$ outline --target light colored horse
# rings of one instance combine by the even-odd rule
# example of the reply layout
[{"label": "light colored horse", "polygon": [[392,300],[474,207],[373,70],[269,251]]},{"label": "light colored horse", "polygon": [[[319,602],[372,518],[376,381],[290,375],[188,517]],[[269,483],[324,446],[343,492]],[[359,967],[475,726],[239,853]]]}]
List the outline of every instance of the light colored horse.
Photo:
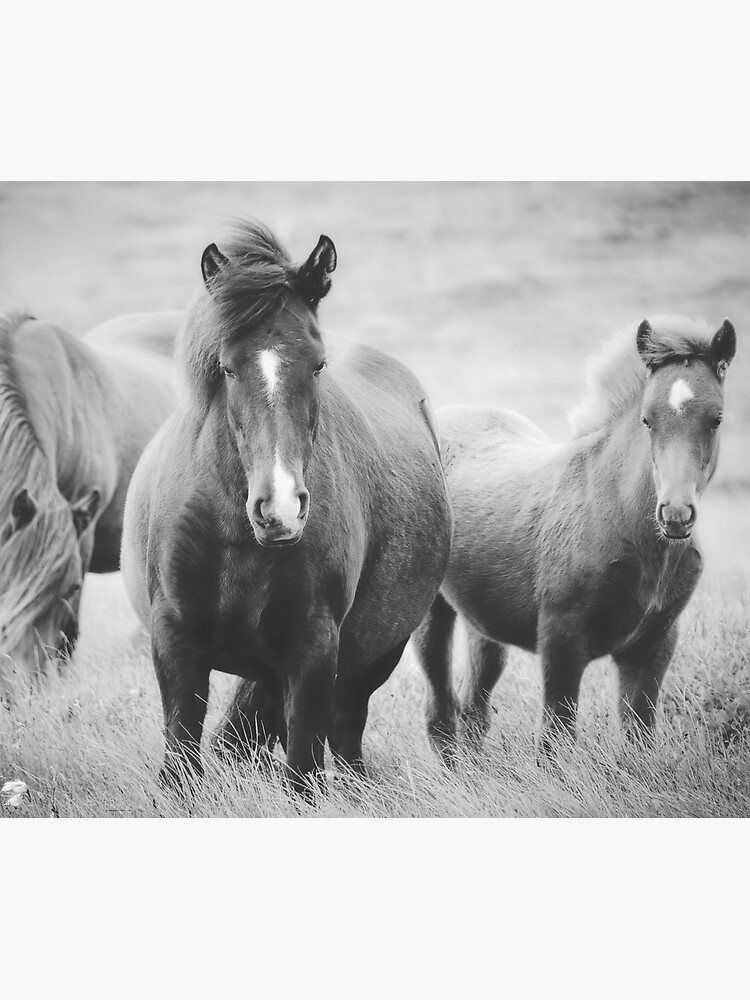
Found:
[{"label": "light colored horse", "polygon": [[52,324],[20,313],[0,315],[0,681],[0,695],[9,699],[16,684],[43,670],[47,657],[71,652],[77,638],[80,591],[86,571],[103,572],[117,571],[125,497],[131,476],[142,450],[176,403],[173,348],[181,313],[167,312],[120,317],[103,324],[81,339]]},{"label": "light colored horse", "polygon": [[[618,666],[623,720],[631,732],[650,733],[661,683],[676,646],[679,616],[694,590],[703,564],[694,530],[699,500],[717,465],[725,373],[736,351],[735,330],[727,320],[714,335],[704,324],[678,317],[661,317],[617,338],[590,367],[590,396],[575,416],[576,437],[556,445],[528,419],[504,410],[463,406],[439,410],[444,465],[455,517],[455,531],[449,567],[440,594],[414,640],[429,682],[428,729],[434,745],[450,761],[458,723],[470,744],[479,745],[490,724],[490,696],[506,664],[506,643],[540,653],[542,663],[544,698],[543,749],[550,749],[554,733],[574,732],[578,693],[584,669],[591,660],[610,653]],[[451,641],[457,613],[467,623],[468,672],[460,705],[451,679]]]}]

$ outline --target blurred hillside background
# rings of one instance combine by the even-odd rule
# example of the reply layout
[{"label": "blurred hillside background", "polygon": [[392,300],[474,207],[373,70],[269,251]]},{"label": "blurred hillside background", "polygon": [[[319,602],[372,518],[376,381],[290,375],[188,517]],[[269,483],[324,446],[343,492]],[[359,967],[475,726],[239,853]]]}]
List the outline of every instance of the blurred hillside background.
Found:
[{"label": "blurred hillside background", "polygon": [[340,257],[331,292],[320,308],[322,326],[381,347],[409,364],[424,382],[436,406],[459,402],[490,404],[522,411],[558,440],[569,433],[566,415],[583,392],[585,360],[615,329],[665,311],[703,317],[716,326],[728,315],[738,328],[739,353],[727,380],[727,407],[719,472],[707,495],[700,528],[710,568],[750,567],[750,185],[706,183],[106,183],[6,183],[0,186],[0,309],[22,307],[80,333],[116,314],[185,307],[200,279],[199,262],[204,246],[220,239],[227,220],[242,214],[258,217],[272,228],[296,260],[306,257],[322,232],[334,239]]}]

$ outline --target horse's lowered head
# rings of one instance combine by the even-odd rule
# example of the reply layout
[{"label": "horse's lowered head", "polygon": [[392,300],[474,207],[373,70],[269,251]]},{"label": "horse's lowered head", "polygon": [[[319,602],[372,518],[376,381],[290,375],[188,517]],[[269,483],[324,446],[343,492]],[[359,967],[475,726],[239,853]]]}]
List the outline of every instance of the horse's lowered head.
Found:
[{"label": "horse's lowered head", "polygon": [[55,659],[70,652],[78,637],[78,612],[82,583],[92,544],[92,523],[100,503],[100,493],[96,489],[72,505],[47,482],[42,490],[37,482],[34,492],[26,485],[16,493],[0,527],[0,577],[4,584],[0,599],[0,678],[18,674],[27,679],[39,673],[49,658]]},{"label": "horse's lowered head", "polygon": [[219,325],[222,334],[215,357],[228,421],[236,443],[247,486],[246,511],[257,542],[265,547],[291,545],[301,540],[312,501],[304,479],[318,428],[321,374],[326,364],[325,350],[316,320],[317,305],[330,288],[330,275],[336,267],[336,252],[332,241],[323,235],[305,264],[295,267],[267,229],[255,224],[240,231],[225,255],[213,243],[203,252],[202,273],[212,312],[206,319]]},{"label": "horse's lowered head", "polygon": [[713,336],[681,336],[678,329],[661,331],[655,320],[654,327],[645,319],[638,328],[636,344],[640,356],[648,371],[642,403],[641,416],[650,440],[656,499],[655,517],[660,532],[665,539],[680,540],[689,539],[697,517],[698,502],[717,465],[720,431],[723,415],[725,373],[736,353],[736,335],[733,325],[727,319]]}]

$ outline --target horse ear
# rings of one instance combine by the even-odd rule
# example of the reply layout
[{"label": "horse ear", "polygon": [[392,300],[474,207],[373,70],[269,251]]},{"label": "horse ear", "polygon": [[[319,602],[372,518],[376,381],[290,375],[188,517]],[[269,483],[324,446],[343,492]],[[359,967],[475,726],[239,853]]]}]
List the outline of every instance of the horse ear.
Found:
[{"label": "horse ear", "polygon": [[329,275],[335,270],[337,263],[337,256],[334,244],[327,236],[321,235],[317,245],[306,262],[299,270],[299,282],[304,296],[314,308],[331,288],[331,279]]},{"label": "horse ear", "polygon": [[713,337],[710,348],[710,358],[719,378],[723,378],[736,353],[737,344],[735,328],[729,320],[725,319],[722,325]]},{"label": "horse ear", "polygon": [[211,292],[211,285],[216,275],[222,268],[228,264],[228,258],[222,254],[214,242],[204,250],[201,260],[201,268],[204,282],[208,291]]},{"label": "horse ear", "polygon": [[33,518],[38,508],[37,504],[31,496],[25,487],[16,496],[13,503],[11,511],[11,521],[12,531],[16,531],[28,524]]},{"label": "horse ear", "polygon": [[73,520],[77,535],[81,535],[90,524],[99,509],[101,498],[100,490],[95,488],[85,497],[72,506]]},{"label": "horse ear", "polygon": [[654,344],[653,339],[654,335],[653,330],[648,320],[644,319],[638,327],[636,342],[638,352],[645,365],[650,369],[654,362]]}]

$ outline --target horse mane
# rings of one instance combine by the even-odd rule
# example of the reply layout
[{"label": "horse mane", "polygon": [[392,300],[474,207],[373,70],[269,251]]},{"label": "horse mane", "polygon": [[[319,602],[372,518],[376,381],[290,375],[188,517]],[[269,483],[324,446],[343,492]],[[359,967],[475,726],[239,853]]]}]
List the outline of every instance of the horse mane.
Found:
[{"label": "horse mane", "polygon": [[0,557],[0,623],[3,629],[3,649],[14,650],[24,633],[49,606],[57,591],[57,582],[65,571],[77,547],[77,540],[69,507],[59,491],[49,461],[45,456],[30,420],[14,363],[13,340],[20,326],[34,317],[20,312],[0,314],[0,470],[0,528],[7,523],[16,494],[25,486],[39,507],[31,522],[20,531],[13,533],[2,545]]},{"label": "horse mane", "polygon": [[287,252],[268,228],[256,220],[246,219],[232,223],[226,240],[222,241],[221,251],[229,260],[213,283],[210,297],[202,285],[189,310],[178,346],[178,355],[192,395],[200,402],[209,403],[215,388],[223,378],[219,368],[219,355],[222,345],[260,321],[271,312],[281,307],[297,290],[298,267],[293,264]]},{"label": "horse mane", "polygon": [[[636,348],[636,324],[621,330],[598,352],[588,359],[586,367],[587,392],[583,400],[568,416],[575,436],[580,437],[606,426],[633,407],[643,396],[648,370]],[[705,321],[679,316],[657,316],[649,321],[653,332],[650,349],[650,362],[653,367],[675,360],[709,356],[713,332]]]}]

